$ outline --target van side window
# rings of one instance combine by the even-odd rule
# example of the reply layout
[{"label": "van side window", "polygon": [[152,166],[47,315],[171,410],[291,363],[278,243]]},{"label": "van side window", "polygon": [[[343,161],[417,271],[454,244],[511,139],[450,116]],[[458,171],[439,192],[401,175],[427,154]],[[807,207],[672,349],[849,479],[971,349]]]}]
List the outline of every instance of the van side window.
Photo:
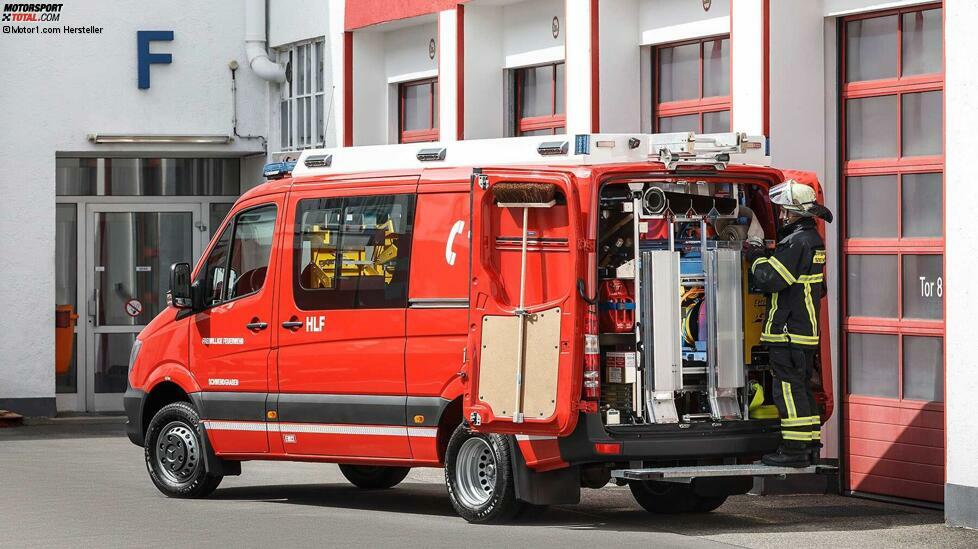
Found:
[{"label": "van side window", "polygon": [[236,217],[227,284],[228,292],[226,300],[230,300],[259,291],[262,287],[266,278],[275,225],[276,205],[266,205],[239,213]]},{"label": "van side window", "polygon": [[238,213],[221,233],[206,262],[195,284],[201,285],[205,296],[204,302],[207,307],[254,293],[261,289],[266,278],[273,238],[277,208],[274,204],[249,209]]},{"label": "van side window", "polygon": [[294,246],[293,293],[298,308],[306,310],[370,308],[403,308],[407,306],[408,277],[415,202],[415,195],[385,195],[379,196],[310,199],[300,200],[297,206]]},{"label": "van side window", "polygon": [[223,285],[227,262],[230,239],[233,226],[233,221],[225,227],[211,251],[206,261],[205,266],[198,275],[195,285],[199,286],[204,296],[204,303],[207,307],[221,303],[222,299],[224,284]]}]

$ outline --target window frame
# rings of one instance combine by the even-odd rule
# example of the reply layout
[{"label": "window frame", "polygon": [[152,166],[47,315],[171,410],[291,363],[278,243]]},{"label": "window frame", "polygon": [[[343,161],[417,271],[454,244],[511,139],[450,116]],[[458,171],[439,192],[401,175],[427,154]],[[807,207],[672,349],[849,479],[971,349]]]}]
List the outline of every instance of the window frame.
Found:
[{"label": "window frame", "polygon": [[[943,411],[945,401],[929,401],[907,398],[905,392],[904,338],[915,336],[936,337],[945,342],[947,288],[942,288],[943,311],[940,319],[904,318],[904,257],[912,255],[937,255],[942,258],[941,279],[946,279],[946,191],[944,151],[937,155],[903,156],[903,96],[907,94],[937,91],[944,94],[944,74],[942,66],[939,72],[903,76],[903,14],[944,8],[939,2],[864,13],[839,19],[839,88],[840,224],[839,237],[841,244],[840,286],[843,298],[840,305],[842,376],[845,400],[852,403],[898,405],[904,408]],[[884,334],[897,336],[897,398],[849,394],[848,336],[850,334]],[[848,82],[847,77],[847,26],[848,22],[883,17],[897,15],[897,27],[894,44],[897,56],[896,77]],[[895,256],[897,265],[896,278],[897,317],[850,316],[848,308],[848,259],[849,255],[880,255]],[[847,149],[848,100],[896,95],[896,156],[891,157],[849,160]],[[896,176],[896,235],[891,237],[850,237],[848,231],[847,202],[849,190],[849,178],[862,176]],[[904,237],[903,210],[904,176],[913,174],[938,174],[941,178],[941,237]],[[942,142],[945,129],[942,121]]]},{"label": "window frame", "polygon": [[[514,129],[516,136],[522,136],[525,132],[549,130],[555,135],[558,128],[566,128],[566,65],[564,60],[554,62],[515,68],[513,70],[515,97],[514,101],[515,109],[514,113],[515,119]],[[550,66],[552,70],[551,87],[551,115],[522,117],[522,92],[527,70]],[[557,113],[557,66],[564,66],[564,113]]]},{"label": "window frame", "polygon": [[[438,115],[437,110],[439,106],[438,87],[438,77],[402,82],[397,84],[398,96],[398,143],[405,143],[433,142],[439,139],[439,129],[436,122]],[[405,88],[426,85],[430,87],[430,98],[431,108],[428,128],[415,130],[405,130]]]},{"label": "window frame", "polygon": [[[416,192],[395,192],[388,194],[369,194],[321,196],[310,195],[299,197],[294,204],[293,219],[290,230],[293,236],[289,244],[292,254],[289,267],[291,274],[292,298],[297,310],[304,311],[367,310],[377,309],[390,310],[405,309],[409,306],[410,296],[410,281],[418,196]],[[306,265],[302,265],[301,246],[303,232],[302,227],[305,202],[319,202],[325,200],[338,200],[341,204],[341,215],[345,214],[349,201],[374,199],[387,196],[395,198],[392,206],[397,204],[398,197],[405,197],[407,222],[410,232],[406,243],[399,243],[398,250],[406,250],[406,260],[402,271],[405,277],[403,295],[400,302],[389,305],[390,300],[385,300],[383,306],[362,306],[355,304],[349,307],[329,307],[309,306],[310,294],[330,288],[307,288],[302,285],[302,273]],[[338,234],[337,248],[341,249],[345,229],[342,222]]]},{"label": "window frame", "polygon": [[[727,111],[732,125],[732,86],[728,87],[729,95],[719,96],[703,97],[704,63],[704,47],[706,43],[718,40],[727,40],[727,48],[731,48],[732,41],[729,33],[655,45],[651,54],[652,72],[652,133],[659,133],[660,123],[660,118],[688,115],[698,115],[697,133],[703,133],[704,114]],[[692,44],[699,44],[698,98],[661,102],[659,98],[659,86],[661,70],[660,57],[662,50]],[[728,70],[728,79],[732,80],[732,55],[728,52],[729,65]]]},{"label": "window frame", "polygon": [[[297,151],[312,148],[325,148],[325,131],[329,121],[325,112],[320,113],[316,110],[317,98],[323,110],[328,109],[325,100],[326,81],[325,76],[325,59],[328,55],[324,37],[318,37],[313,39],[297,42],[284,47],[278,51],[279,58],[284,59],[288,67],[286,82],[280,85],[279,104],[280,151]],[[310,109],[307,114],[309,126],[303,142],[299,143],[298,122],[298,102],[309,99]],[[302,74],[309,91],[298,90],[298,71],[305,69],[297,64],[300,50],[310,59],[311,72]],[[283,110],[287,110],[287,136],[281,133]],[[315,115],[322,114],[322,128],[319,123],[320,117]],[[322,83],[322,89],[317,89],[319,83]]]},{"label": "window frame", "polygon": [[[211,246],[201,260],[200,266],[204,278],[194,283],[199,288],[195,291],[206,291],[207,268],[208,260],[224,230],[230,227],[230,235],[227,256],[224,261],[222,285],[220,301],[216,303],[204,303],[203,311],[211,308],[229,303],[260,293],[264,289],[268,276],[263,280],[260,288],[248,293],[239,295],[227,300],[228,288],[228,279],[230,271],[230,264],[233,254],[233,246],[237,232],[238,218],[242,215],[260,208],[271,206],[275,212],[275,225],[277,226],[279,219],[279,210],[277,202],[266,202],[244,208],[238,211],[229,213],[225,221],[215,233],[214,246]],[[275,244],[273,230],[273,241],[270,250],[266,268],[270,270],[272,263],[272,250]]]}]

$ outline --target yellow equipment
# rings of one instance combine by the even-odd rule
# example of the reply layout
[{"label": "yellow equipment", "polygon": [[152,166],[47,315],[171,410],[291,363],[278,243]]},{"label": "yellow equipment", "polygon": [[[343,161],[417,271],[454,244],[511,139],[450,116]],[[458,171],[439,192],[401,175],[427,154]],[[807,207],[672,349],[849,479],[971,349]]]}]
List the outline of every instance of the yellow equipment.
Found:
[{"label": "yellow equipment", "polygon": [[743,267],[742,285],[743,305],[743,318],[744,336],[743,343],[745,364],[750,364],[752,360],[751,352],[753,347],[760,344],[760,338],[765,319],[766,305],[766,295],[759,293],[750,293],[749,288],[749,279],[748,266],[745,259]]},{"label": "yellow equipment", "polygon": [[[340,278],[357,277],[383,276],[386,284],[390,284],[393,278],[395,266],[392,262],[398,256],[397,240],[400,235],[394,232],[393,219],[371,229],[364,228],[364,236],[361,249],[345,249],[341,252],[342,262],[339,271]],[[310,272],[310,289],[334,289],[334,278],[337,272],[336,265],[337,252],[335,239],[337,232],[315,224],[306,234],[311,247]],[[383,231],[382,244],[369,244],[370,231],[374,231],[374,236]]]}]

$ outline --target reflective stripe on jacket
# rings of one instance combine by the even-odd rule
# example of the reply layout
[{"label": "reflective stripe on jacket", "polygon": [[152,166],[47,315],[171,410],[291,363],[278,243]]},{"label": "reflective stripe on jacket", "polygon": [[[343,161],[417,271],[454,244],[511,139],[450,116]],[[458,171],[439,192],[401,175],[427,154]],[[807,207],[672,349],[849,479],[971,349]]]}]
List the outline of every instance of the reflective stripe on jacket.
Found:
[{"label": "reflective stripe on jacket", "polygon": [[792,344],[805,347],[817,347],[819,343],[819,301],[824,294],[824,279],[825,249],[823,240],[817,232],[814,218],[803,218],[782,228],[779,232],[779,240],[773,254],[766,255],[764,250],[758,249],[749,255],[751,273],[755,287],[769,294],[768,309],[760,340],[770,345],[785,345]]}]

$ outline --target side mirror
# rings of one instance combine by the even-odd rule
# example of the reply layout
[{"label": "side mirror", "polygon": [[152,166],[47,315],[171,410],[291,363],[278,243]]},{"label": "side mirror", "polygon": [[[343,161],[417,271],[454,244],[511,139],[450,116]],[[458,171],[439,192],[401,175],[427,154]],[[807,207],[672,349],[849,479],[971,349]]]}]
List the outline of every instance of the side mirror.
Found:
[{"label": "side mirror", "polygon": [[189,263],[184,262],[172,264],[170,274],[170,302],[175,308],[188,309],[193,307],[193,301],[191,291],[191,267]]}]

